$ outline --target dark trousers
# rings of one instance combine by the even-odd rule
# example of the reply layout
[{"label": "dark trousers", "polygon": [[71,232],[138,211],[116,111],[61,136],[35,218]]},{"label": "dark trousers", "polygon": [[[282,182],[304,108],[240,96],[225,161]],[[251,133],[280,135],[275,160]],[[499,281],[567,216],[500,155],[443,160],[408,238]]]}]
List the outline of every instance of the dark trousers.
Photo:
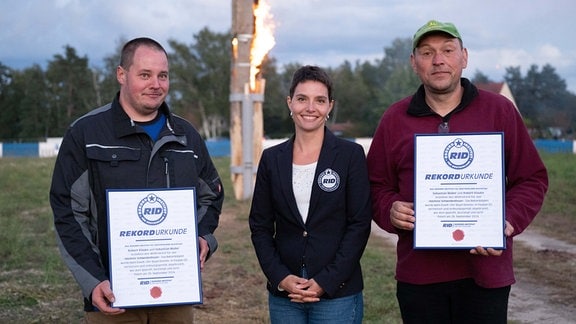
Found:
[{"label": "dark trousers", "polygon": [[449,282],[423,285],[416,285],[401,282],[397,282],[397,296],[403,321],[406,324],[430,324],[434,323],[449,324],[458,324],[462,323],[471,324],[475,323],[480,324],[507,324],[507,316],[508,300],[511,286],[489,289],[478,286],[471,278]]}]

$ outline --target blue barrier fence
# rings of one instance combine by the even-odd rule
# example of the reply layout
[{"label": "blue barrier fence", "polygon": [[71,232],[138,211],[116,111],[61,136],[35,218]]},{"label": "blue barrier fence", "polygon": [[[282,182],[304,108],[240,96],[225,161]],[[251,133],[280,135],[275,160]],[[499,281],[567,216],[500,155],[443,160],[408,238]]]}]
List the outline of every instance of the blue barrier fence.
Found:
[{"label": "blue barrier fence", "polygon": [[221,139],[217,140],[207,140],[206,143],[209,152],[212,158],[213,157],[225,157],[230,156],[231,149],[230,144],[230,140],[228,139]]},{"label": "blue barrier fence", "polygon": [[[0,157],[47,157],[56,156],[61,139],[48,139],[47,142],[37,143],[0,143]],[[575,141],[551,140],[538,139],[533,142],[540,151],[550,153],[575,153]],[[219,139],[217,140],[206,140],[207,147],[212,157],[225,157],[230,156],[230,139]],[[354,139],[361,144],[367,153],[371,139]]]},{"label": "blue barrier fence", "polygon": [[552,140],[538,139],[534,141],[537,148],[543,152],[554,153],[576,153],[574,150],[574,141]]},{"label": "blue barrier fence", "polygon": [[13,157],[39,157],[39,143],[2,143],[2,151],[1,149],[2,155],[0,156]]},{"label": "blue barrier fence", "polygon": [[[9,143],[4,143],[0,142],[0,157],[50,157],[56,155],[61,142],[61,138],[51,138],[44,142]],[[230,156],[230,139],[220,139],[218,140],[209,140],[205,142],[212,157],[223,157]]]}]

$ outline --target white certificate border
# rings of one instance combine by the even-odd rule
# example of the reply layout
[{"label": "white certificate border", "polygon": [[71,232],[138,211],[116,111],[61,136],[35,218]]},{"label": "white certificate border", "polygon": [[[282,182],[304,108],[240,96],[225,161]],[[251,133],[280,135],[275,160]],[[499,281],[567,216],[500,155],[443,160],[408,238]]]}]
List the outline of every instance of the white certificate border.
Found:
[{"label": "white certificate border", "polygon": [[[111,224],[109,200],[109,194],[113,192],[140,192],[144,194],[161,192],[164,191],[192,191],[193,197],[193,226],[190,228],[194,230],[193,236],[196,238],[191,243],[196,251],[196,255],[200,256],[199,245],[197,240],[198,236],[198,223],[197,210],[196,187],[181,187],[177,188],[156,188],[134,189],[106,189],[107,218],[108,244],[108,260],[111,290],[114,291],[113,282],[114,284],[112,266],[113,252],[111,242],[112,235],[111,230]],[[138,304],[122,305],[119,306],[112,303],[112,307],[119,307],[125,309],[131,308],[172,306],[185,305],[195,305],[203,303],[203,290],[200,265],[199,259],[192,261],[196,263],[198,278],[197,277],[198,286],[198,290],[197,294],[199,299],[195,300],[179,302],[166,302]]]},{"label": "white certificate border", "polygon": [[[500,137],[501,165],[502,175],[501,180],[502,208],[501,212],[502,220],[502,244],[497,246],[484,246],[484,248],[493,248],[499,250],[506,250],[506,238],[504,233],[506,217],[505,216],[506,202],[505,198],[506,192],[505,156],[504,143],[504,132],[476,132],[472,133],[422,133],[414,134],[414,210],[417,219],[416,203],[417,201],[417,189],[418,177],[417,179],[418,156],[417,137],[439,137],[443,136],[452,137],[466,136],[499,135]],[[413,248],[416,250],[462,250],[475,248],[476,246],[455,245],[419,246],[416,245],[416,235],[417,231],[415,221],[415,227],[413,231]]]}]

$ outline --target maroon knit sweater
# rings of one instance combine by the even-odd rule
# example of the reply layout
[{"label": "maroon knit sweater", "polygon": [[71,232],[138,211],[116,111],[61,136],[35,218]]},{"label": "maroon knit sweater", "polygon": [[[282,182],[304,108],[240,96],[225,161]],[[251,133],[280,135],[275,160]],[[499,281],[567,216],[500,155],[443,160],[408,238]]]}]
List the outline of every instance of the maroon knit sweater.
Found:
[{"label": "maroon knit sweater", "polygon": [[[389,232],[398,234],[396,277],[398,281],[416,284],[426,284],[473,278],[481,287],[494,288],[510,285],[515,282],[513,270],[512,251],[512,237],[507,238],[506,249],[500,257],[488,257],[473,255],[467,250],[413,250],[413,231],[400,230],[392,226],[390,220],[390,208],[394,201],[412,202],[414,198],[414,134],[436,133],[443,118],[432,111],[424,101],[424,91],[422,85],[415,94],[394,104],[386,110],[375,133],[367,158],[373,203],[373,219],[380,227]],[[447,117],[450,133],[493,132],[503,132],[506,183],[505,196],[505,216],[515,229],[513,236],[520,234],[532,221],[540,209],[548,186],[547,171],[528,133],[521,116],[512,103],[503,96],[478,89],[466,79],[461,79],[464,92],[461,104]]]}]

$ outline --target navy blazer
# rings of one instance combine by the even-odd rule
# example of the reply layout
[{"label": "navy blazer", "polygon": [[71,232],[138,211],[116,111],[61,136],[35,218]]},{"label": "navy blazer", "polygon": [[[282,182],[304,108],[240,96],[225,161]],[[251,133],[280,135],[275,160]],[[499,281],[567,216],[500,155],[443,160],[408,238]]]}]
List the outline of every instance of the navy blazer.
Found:
[{"label": "navy blazer", "polygon": [[268,290],[275,295],[287,296],[286,292],[277,289],[280,281],[290,274],[302,276],[302,269],[304,264],[309,278],[313,278],[326,291],[322,298],[335,298],[355,294],[362,291],[363,284],[360,260],[368,240],[371,228],[371,211],[370,188],[364,150],[359,144],[337,137],[325,128],[325,135],[315,173],[307,220],[305,224],[296,205],[292,183],[292,162],[294,137],[285,142],[264,150],[258,169],[249,218],[251,237],[260,265],[268,281]]}]

